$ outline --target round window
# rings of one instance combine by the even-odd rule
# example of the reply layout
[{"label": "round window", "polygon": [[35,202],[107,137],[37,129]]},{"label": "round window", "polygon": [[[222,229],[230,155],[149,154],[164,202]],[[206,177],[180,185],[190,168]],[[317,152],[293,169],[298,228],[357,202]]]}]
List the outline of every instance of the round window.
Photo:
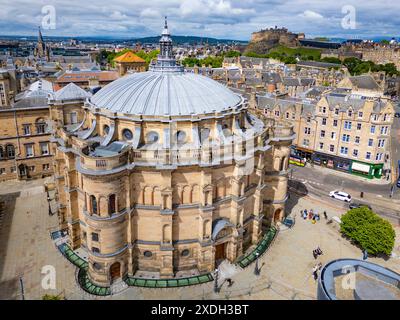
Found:
[{"label": "round window", "polygon": [[181,253],[182,256],[185,257],[189,256],[190,252],[188,249],[184,249]]},{"label": "round window", "polygon": [[131,130],[127,129],[124,129],[122,132],[122,134],[125,140],[131,140],[133,139],[133,135]]},{"label": "round window", "polygon": [[177,134],[177,142],[180,143],[184,143],[186,139],[186,133],[183,131],[178,131]]},{"label": "round window", "polygon": [[147,133],[146,138],[148,139],[146,139],[148,143],[154,143],[158,141],[159,140],[159,136],[157,132],[153,131],[149,131],[151,132]]},{"label": "round window", "polygon": [[108,135],[109,131],[110,131],[110,127],[108,125],[104,125],[103,129],[104,135]]},{"label": "round window", "polygon": [[152,257],[152,252],[148,251],[145,251],[144,254],[144,256],[148,258]]},{"label": "round window", "polygon": [[93,268],[96,270],[100,270],[102,267],[99,263],[95,262],[93,264]]}]

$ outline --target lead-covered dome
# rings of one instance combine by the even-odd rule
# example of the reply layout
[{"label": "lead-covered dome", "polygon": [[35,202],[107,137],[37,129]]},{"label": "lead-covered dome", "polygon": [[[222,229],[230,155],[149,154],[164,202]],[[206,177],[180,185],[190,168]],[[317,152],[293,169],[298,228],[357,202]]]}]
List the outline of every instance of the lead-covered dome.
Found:
[{"label": "lead-covered dome", "polygon": [[155,70],[147,72],[139,73],[128,75],[109,84],[99,91],[90,99],[91,103],[97,107],[107,109],[113,112],[152,116],[171,116],[204,114],[220,112],[236,107],[241,104],[242,98],[223,85],[207,77],[192,73],[179,72],[164,72]]},{"label": "lead-covered dome", "polygon": [[109,84],[95,94],[90,100],[91,104],[95,107],[107,109],[113,112],[127,114],[147,116],[186,116],[208,114],[222,112],[242,106],[243,98],[233,92],[223,85],[209,78],[193,73],[185,73],[182,66],[178,65],[173,55],[172,41],[168,28],[166,19],[160,42],[160,52],[156,63],[151,64],[148,72],[131,74]]}]

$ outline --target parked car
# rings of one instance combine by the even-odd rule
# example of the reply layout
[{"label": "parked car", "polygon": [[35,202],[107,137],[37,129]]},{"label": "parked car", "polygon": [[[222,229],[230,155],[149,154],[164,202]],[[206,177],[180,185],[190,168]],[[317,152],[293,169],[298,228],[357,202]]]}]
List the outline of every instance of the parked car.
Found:
[{"label": "parked car", "polygon": [[329,194],[330,197],[337,199],[342,201],[349,202],[351,201],[351,197],[348,193],[336,190],[335,191],[331,191]]},{"label": "parked car", "polygon": [[372,210],[371,206],[367,204],[363,203],[360,203],[352,202],[349,204],[349,208],[352,209],[363,207],[367,207],[368,209]]}]

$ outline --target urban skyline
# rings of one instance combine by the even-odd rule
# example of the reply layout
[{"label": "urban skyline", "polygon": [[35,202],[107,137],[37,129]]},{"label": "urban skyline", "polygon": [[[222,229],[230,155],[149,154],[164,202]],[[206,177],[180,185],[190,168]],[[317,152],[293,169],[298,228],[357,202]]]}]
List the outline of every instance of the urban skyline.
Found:
[{"label": "urban skyline", "polygon": [[[157,35],[159,19],[167,15],[173,26],[171,30],[175,35],[209,37],[238,40],[248,40],[252,32],[269,27],[284,26],[294,32],[303,32],[309,37],[321,36],[346,38],[398,37],[399,19],[392,14],[400,4],[396,3],[386,6],[387,1],[365,1],[361,4],[354,1],[337,1],[333,3],[303,0],[277,1],[264,1],[254,0],[242,2],[234,0],[206,0],[156,1],[146,2],[138,0],[132,1],[119,0],[110,4],[103,1],[82,4],[75,1],[27,1],[23,0],[11,1],[6,0],[0,3],[0,27],[2,35],[28,36],[35,35],[37,26],[42,24],[47,14],[54,9],[55,24],[45,30],[46,36],[109,36],[117,38],[135,38]],[[348,17],[354,20],[354,25],[345,25]]]}]

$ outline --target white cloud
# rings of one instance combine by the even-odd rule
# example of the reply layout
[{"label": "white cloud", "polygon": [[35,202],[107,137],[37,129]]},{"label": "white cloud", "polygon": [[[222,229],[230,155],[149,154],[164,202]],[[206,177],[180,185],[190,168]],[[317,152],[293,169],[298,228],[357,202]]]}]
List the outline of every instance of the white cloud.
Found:
[{"label": "white cloud", "polygon": [[151,8],[147,8],[143,10],[142,10],[140,14],[141,17],[146,18],[160,18],[161,16],[160,12],[158,10]]},{"label": "white cloud", "polygon": [[299,14],[299,16],[305,18],[305,19],[314,20],[322,20],[324,17],[320,14],[314,11],[310,10],[305,10],[303,13]]},{"label": "white cloud", "polygon": [[115,20],[126,20],[128,18],[127,15],[124,14],[119,11],[113,11],[111,15],[110,14],[110,18],[114,19]]}]

